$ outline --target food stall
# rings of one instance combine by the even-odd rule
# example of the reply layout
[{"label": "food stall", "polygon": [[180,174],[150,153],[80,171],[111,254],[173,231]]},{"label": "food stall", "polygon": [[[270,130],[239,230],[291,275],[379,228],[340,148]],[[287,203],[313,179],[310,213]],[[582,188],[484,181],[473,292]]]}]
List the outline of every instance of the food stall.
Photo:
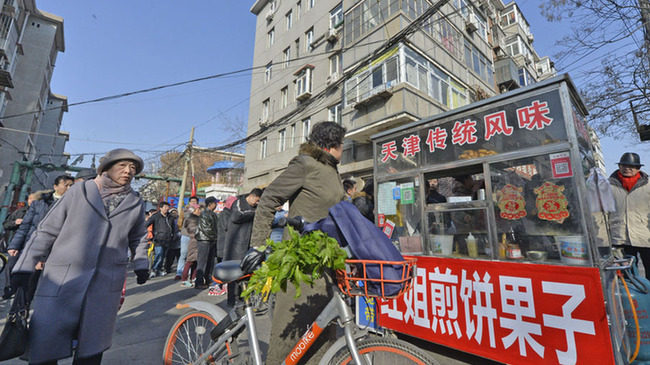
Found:
[{"label": "food stall", "polygon": [[603,214],[590,206],[586,180],[594,163],[590,139],[583,119],[587,112],[569,77],[564,75],[373,135],[374,156],[376,222],[405,256],[418,256],[417,277],[411,290],[398,299],[377,303],[378,325],[398,332],[504,363],[523,364],[624,364],[630,349],[626,341],[610,242],[602,228]]}]

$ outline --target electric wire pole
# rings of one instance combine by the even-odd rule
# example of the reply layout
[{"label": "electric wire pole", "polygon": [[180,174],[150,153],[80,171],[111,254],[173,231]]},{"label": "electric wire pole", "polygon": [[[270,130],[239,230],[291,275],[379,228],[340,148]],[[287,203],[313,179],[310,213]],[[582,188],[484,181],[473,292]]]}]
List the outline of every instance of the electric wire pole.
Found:
[{"label": "electric wire pole", "polygon": [[190,137],[186,152],[186,159],[185,161],[180,190],[178,208],[178,212],[179,216],[178,221],[179,228],[182,224],[184,217],[183,209],[184,203],[185,190],[187,178],[188,169],[192,156],[192,148],[194,132],[194,126],[191,129]]}]

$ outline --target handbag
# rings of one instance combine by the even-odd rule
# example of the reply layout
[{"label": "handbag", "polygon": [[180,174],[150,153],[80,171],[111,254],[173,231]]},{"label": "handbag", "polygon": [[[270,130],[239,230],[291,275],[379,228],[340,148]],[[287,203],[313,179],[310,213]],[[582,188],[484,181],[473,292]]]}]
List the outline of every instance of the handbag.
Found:
[{"label": "handbag", "polygon": [[23,287],[21,285],[17,290],[4,327],[0,336],[0,361],[11,359],[19,356],[25,353],[27,347],[28,335],[28,320],[29,310],[26,299],[26,295]]}]

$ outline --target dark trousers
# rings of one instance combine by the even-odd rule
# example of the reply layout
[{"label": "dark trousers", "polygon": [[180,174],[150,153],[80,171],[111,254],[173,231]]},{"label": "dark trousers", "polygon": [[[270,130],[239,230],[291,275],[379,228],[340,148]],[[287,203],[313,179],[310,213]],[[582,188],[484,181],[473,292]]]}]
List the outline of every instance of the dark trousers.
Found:
[{"label": "dark trousers", "polygon": [[[97,365],[101,364],[103,353],[99,353],[90,357],[84,358],[79,358],[75,357],[72,364],[75,365]],[[30,361],[30,365],[57,365],[58,362],[55,360],[56,361],[52,361],[40,363],[31,363]]]},{"label": "dark trousers", "polygon": [[627,245],[617,246],[623,248],[624,253],[627,255],[631,255],[637,258],[637,252],[640,256],[640,259],[643,263],[646,278],[650,280],[650,248],[644,247],[638,247]]},{"label": "dark trousers", "polygon": [[171,273],[172,271],[172,267],[174,260],[177,260],[180,256],[180,248],[168,248],[165,253],[164,269],[167,273]]},{"label": "dark trousers", "polygon": [[197,257],[196,277],[195,286],[198,287],[208,285],[211,281],[212,270],[214,265],[214,260],[215,256],[216,246],[213,241],[197,241],[198,254]]}]

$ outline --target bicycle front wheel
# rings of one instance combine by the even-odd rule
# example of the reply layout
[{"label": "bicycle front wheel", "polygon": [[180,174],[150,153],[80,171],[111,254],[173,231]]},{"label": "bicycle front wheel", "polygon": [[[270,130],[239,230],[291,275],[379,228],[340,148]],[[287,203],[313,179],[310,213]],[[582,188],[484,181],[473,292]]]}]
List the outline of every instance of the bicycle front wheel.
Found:
[{"label": "bicycle front wheel", "polygon": [[[377,337],[358,341],[356,344],[359,351],[368,364],[379,365],[438,365],[438,362],[432,358],[426,353],[420,349],[408,343],[396,339],[382,338]],[[335,355],[329,365],[341,365],[354,364],[348,348],[344,347]]]},{"label": "bicycle front wheel", "polygon": [[[210,335],[211,330],[217,326],[217,321],[205,312],[195,311],[186,314],[179,318],[170,331],[166,341],[163,356],[163,365],[188,364],[194,363],[210,346],[212,342]],[[212,363],[222,364],[222,362],[215,362],[217,358],[227,359],[231,354],[230,346],[227,344],[210,355]]]}]

